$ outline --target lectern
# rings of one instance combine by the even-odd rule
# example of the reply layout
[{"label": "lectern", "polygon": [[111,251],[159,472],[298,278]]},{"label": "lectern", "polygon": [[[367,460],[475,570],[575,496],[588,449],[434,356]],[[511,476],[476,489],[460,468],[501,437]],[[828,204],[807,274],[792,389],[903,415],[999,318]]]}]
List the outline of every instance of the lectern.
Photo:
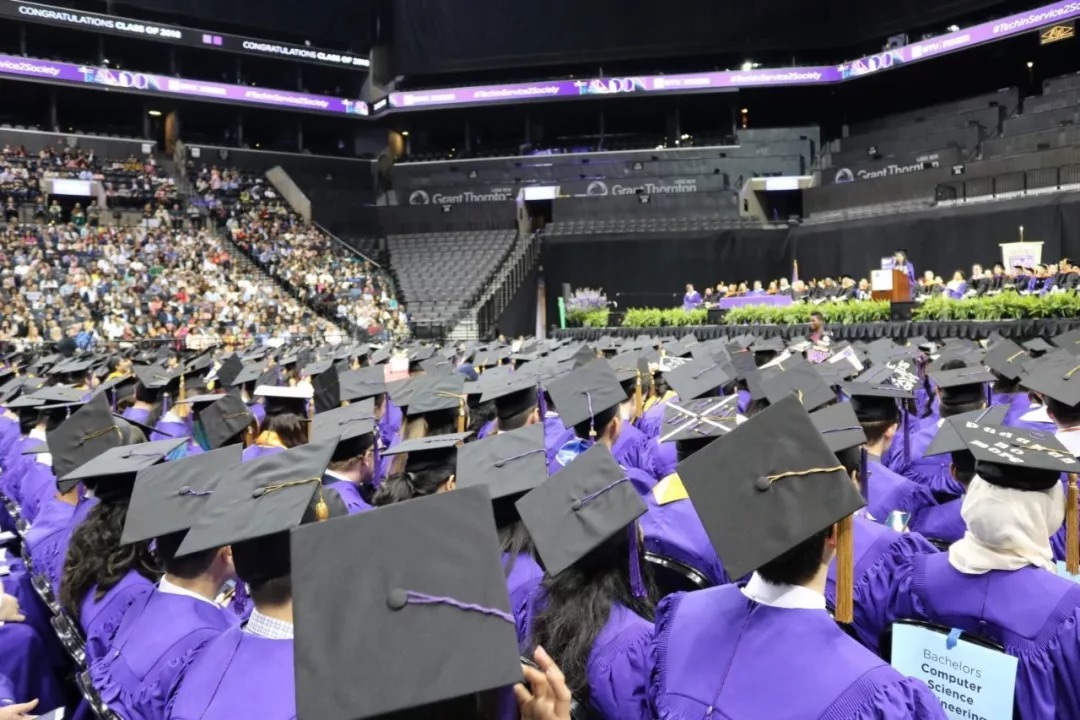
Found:
[{"label": "lectern", "polygon": [[901,269],[892,269],[890,270],[876,270],[871,272],[871,297],[875,300],[887,300],[891,302],[909,302],[911,298],[911,292],[910,281],[905,271]]}]

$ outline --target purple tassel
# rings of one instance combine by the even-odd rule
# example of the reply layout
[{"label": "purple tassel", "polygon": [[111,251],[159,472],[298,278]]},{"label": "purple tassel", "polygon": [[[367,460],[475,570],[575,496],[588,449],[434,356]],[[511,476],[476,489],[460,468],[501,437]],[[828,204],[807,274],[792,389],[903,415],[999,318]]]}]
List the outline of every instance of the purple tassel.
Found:
[{"label": "purple tassel", "polygon": [[543,388],[538,385],[537,388],[537,401],[541,422],[547,417],[547,407],[545,395]]},{"label": "purple tassel", "polygon": [[869,474],[867,469],[868,459],[868,454],[865,447],[860,447],[860,464],[858,477],[860,486],[864,499],[868,502],[869,496],[867,483]]},{"label": "purple tassel", "polygon": [[642,578],[639,539],[637,521],[630,523],[628,529],[630,540],[630,580],[632,593],[635,598],[642,599],[648,595]]},{"label": "purple tassel", "polygon": [[118,392],[115,386],[112,390],[111,399],[111,408],[114,415],[117,411],[118,399]]},{"label": "purple tassel", "polygon": [[902,409],[903,418],[902,429],[904,436],[904,455],[905,465],[910,462],[910,445],[909,422],[910,413]]}]

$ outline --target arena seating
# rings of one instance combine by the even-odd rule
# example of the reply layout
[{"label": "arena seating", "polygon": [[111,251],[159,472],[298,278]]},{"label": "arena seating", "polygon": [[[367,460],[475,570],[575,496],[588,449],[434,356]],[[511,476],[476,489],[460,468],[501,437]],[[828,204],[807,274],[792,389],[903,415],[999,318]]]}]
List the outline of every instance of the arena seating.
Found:
[{"label": "arena seating", "polygon": [[390,257],[397,284],[409,312],[411,321],[418,324],[439,323],[450,325],[478,297],[512,247],[516,236],[514,230],[493,230],[477,232],[465,231],[400,235],[391,235],[387,238]]}]

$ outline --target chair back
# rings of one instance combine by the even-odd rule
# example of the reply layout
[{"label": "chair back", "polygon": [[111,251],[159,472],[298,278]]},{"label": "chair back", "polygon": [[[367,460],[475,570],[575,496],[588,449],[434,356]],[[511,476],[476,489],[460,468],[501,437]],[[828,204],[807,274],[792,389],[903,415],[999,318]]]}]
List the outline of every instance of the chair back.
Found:
[{"label": "chair back", "polygon": [[704,574],[683,562],[646,551],[645,558],[652,571],[654,581],[662,597],[678,592],[688,592],[710,587],[712,584]]}]

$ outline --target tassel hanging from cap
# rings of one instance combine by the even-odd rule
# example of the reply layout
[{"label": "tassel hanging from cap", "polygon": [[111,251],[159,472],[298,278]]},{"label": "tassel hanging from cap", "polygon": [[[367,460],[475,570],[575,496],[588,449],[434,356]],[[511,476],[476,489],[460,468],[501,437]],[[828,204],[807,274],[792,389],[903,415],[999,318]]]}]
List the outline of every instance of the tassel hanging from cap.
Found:
[{"label": "tassel hanging from cap", "polygon": [[859,490],[862,494],[864,499],[868,501],[869,496],[868,489],[868,480],[869,476],[868,467],[868,452],[865,447],[860,447],[858,476],[859,484]]},{"label": "tassel hanging from cap", "polygon": [[837,562],[835,618],[837,622],[848,624],[853,623],[854,601],[853,597],[854,589],[854,577],[853,516],[849,515],[837,523]]},{"label": "tassel hanging from cap", "polygon": [[630,551],[629,564],[629,573],[632,593],[635,598],[642,599],[647,596],[647,591],[642,577],[640,543],[638,524],[635,520],[628,527]]},{"label": "tassel hanging from cap", "polygon": [[330,513],[328,505],[325,500],[321,485],[320,484],[319,493],[319,497],[314,509],[316,521],[321,522],[328,520],[330,516]]},{"label": "tassel hanging from cap", "polygon": [[186,398],[185,374],[181,373],[179,378],[179,382],[178,401],[182,403]]},{"label": "tassel hanging from cap", "polygon": [[465,398],[459,398],[459,403],[457,421],[457,433],[465,433],[467,416]]},{"label": "tassel hanging from cap", "polygon": [[309,400],[307,403],[307,412],[306,435],[307,443],[311,442],[314,417],[314,412],[313,401]]},{"label": "tassel hanging from cap", "polygon": [[1074,574],[1080,573],[1080,490],[1078,490],[1078,481],[1076,473],[1069,473],[1068,480],[1066,511],[1066,568],[1069,573]]},{"label": "tassel hanging from cap", "polygon": [[643,410],[643,390],[641,373],[639,369],[636,373],[636,381],[634,397],[634,412],[633,419],[636,420],[641,417]]}]

